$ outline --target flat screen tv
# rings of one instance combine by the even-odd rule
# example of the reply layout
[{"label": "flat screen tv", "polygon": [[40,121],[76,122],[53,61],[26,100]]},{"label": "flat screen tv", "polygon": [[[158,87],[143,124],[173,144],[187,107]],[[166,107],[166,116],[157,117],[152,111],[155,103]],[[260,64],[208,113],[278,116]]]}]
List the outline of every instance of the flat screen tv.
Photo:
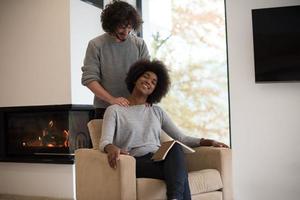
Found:
[{"label": "flat screen tv", "polygon": [[300,6],[290,6],[288,7],[282,7],[258,9],[252,10],[253,37],[254,49],[255,79],[256,82],[287,82],[300,81]]}]

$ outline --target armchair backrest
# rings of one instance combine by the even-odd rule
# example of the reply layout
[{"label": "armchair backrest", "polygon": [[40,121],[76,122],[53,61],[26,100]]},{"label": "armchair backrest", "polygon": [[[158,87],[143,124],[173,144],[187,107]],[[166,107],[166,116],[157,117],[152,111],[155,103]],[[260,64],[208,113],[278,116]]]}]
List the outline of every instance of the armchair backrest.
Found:
[{"label": "armchair backrest", "polygon": [[[87,125],[89,130],[90,135],[92,142],[93,149],[99,149],[99,145],[101,137],[102,125],[103,120],[101,119],[94,119],[90,121],[89,121]],[[161,132],[160,138],[161,142],[166,142],[164,141],[172,140],[172,138],[163,131]]]},{"label": "armchair backrest", "polygon": [[92,139],[92,143],[93,149],[99,149],[99,145],[101,136],[102,128],[102,124],[103,120],[101,119],[94,119],[90,121],[89,121],[87,125],[89,130],[91,141]]}]

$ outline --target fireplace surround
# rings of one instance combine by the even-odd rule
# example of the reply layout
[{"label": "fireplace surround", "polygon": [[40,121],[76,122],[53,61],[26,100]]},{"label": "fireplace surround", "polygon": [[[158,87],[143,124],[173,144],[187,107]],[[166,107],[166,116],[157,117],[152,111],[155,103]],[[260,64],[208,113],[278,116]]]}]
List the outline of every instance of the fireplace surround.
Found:
[{"label": "fireplace surround", "polygon": [[91,148],[91,140],[89,136],[87,125],[88,121],[92,119],[94,114],[94,108],[90,105],[56,105],[34,106],[12,107],[0,107],[0,162],[20,162],[41,163],[74,164],[74,151],[79,148]]}]

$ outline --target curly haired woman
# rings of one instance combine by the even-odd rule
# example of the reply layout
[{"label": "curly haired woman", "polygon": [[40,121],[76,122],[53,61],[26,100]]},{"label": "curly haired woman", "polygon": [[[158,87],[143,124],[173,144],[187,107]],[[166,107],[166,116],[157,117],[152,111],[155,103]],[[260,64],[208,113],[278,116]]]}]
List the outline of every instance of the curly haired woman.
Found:
[{"label": "curly haired woman", "polygon": [[182,199],[186,200],[191,199],[190,191],[188,181],[187,170],[185,164],[183,151],[180,145],[176,144],[173,146],[163,161],[156,162],[151,159],[153,155],[160,147],[160,138],[161,130],[164,130],[171,137],[191,147],[204,146],[227,147],[225,144],[212,140],[196,138],[184,135],[176,126],[164,110],[154,103],[159,102],[168,92],[170,85],[170,80],[167,68],[162,62],[158,61],[141,60],[132,65],[127,75],[126,82],[130,95],[128,98],[129,106],[127,107],[116,105],[109,106],[104,115],[100,145],[100,149],[107,153],[109,165],[113,168],[116,168],[120,154],[127,154],[136,158],[136,178],[152,178],[161,179],[166,182],[168,199]]}]

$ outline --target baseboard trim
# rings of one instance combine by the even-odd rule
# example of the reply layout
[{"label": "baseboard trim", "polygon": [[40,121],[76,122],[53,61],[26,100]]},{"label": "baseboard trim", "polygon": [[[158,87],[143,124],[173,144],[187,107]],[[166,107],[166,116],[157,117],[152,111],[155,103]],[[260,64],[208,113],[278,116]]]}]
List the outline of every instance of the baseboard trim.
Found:
[{"label": "baseboard trim", "polygon": [[72,198],[55,198],[51,197],[35,196],[25,196],[21,195],[5,194],[0,194],[0,200],[75,200]]}]

